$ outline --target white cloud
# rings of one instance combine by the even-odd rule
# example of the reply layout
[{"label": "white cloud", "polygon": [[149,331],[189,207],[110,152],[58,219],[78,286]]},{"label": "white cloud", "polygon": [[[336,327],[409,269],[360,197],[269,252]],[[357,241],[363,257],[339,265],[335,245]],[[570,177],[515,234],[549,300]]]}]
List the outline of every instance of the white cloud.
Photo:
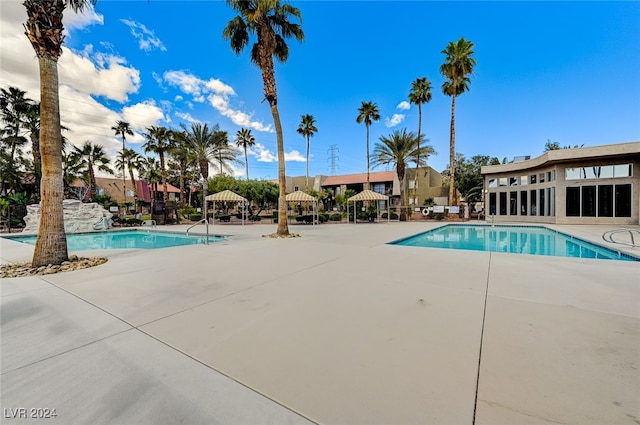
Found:
[{"label": "white cloud", "polygon": [[146,132],[146,128],[157,124],[161,121],[166,121],[166,118],[162,108],[156,105],[155,101],[151,99],[131,106],[124,107],[122,110],[122,119],[130,124],[133,129],[139,132]]},{"label": "white cloud", "polygon": [[200,123],[200,121],[191,116],[189,113],[176,112],[175,115],[179,118],[191,123]]},{"label": "white cloud", "polygon": [[252,120],[252,115],[245,112],[234,108],[230,106],[230,96],[235,96],[236,94],[232,87],[217,79],[212,78],[206,81],[194,75],[181,70],[174,70],[163,73],[164,81],[173,86],[178,88],[183,92],[192,96],[194,102],[202,103],[207,99],[213,108],[217,110],[221,115],[228,118],[236,125],[253,129],[264,132],[273,132],[272,126],[263,124],[262,122]]},{"label": "white cloud", "polygon": [[136,93],[140,86],[140,74],[138,69],[126,66],[126,59],[109,54],[99,53],[93,54],[91,46],[86,46],[81,55],[63,47],[63,53],[59,60],[58,70],[61,84],[67,84],[88,94],[102,96],[120,102],[126,102],[130,93]]},{"label": "white cloud", "polygon": [[405,115],[401,114],[395,114],[390,118],[386,117],[385,120],[385,124],[387,128],[394,127],[404,121]]},{"label": "white cloud", "polygon": [[167,50],[161,40],[155,35],[154,31],[147,28],[144,24],[126,19],[121,19],[121,22],[130,28],[130,32],[138,41],[140,49],[146,52],[156,49],[163,51]]},{"label": "white cloud", "polygon": [[71,8],[67,8],[63,16],[63,20],[66,31],[77,29],[82,29],[95,24],[104,25],[104,16],[97,13],[92,5],[88,2],[82,12],[74,13]]},{"label": "white cloud", "polygon": [[296,150],[293,150],[289,152],[285,152],[285,161],[302,162],[306,162],[306,158],[300,152]]},{"label": "white cloud", "polygon": [[402,101],[395,107],[399,110],[409,110],[411,106],[409,102],[405,101]]}]

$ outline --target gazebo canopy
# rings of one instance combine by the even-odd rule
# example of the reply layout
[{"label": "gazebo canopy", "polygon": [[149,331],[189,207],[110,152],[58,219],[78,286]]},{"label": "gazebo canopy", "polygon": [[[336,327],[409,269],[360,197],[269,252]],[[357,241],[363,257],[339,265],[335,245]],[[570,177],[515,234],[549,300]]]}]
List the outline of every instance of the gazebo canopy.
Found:
[{"label": "gazebo canopy", "polygon": [[304,192],[300,191],[296,191],[294,192],[286,195],[286,201],[289,202],[316,202],[316,198]]},{"label": "gazebo canopy", "polygon": [[247,199],[229,190],[225,190],[223,191],[209,195],[205,198],[208,201],[235,202],[247,202]]},{"label": "gazebo canopy", "polygon": [[388,196],[369,190],[365,190],[349,198],[348,197],[348,201],[374,201],[381,200],[388,201]]}]

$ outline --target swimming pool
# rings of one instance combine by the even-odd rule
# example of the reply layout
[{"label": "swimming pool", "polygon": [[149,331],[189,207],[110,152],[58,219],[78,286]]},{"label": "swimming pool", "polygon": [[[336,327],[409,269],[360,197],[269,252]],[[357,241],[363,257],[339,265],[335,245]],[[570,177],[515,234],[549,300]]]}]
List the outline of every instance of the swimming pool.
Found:
[{"label": "swimming pool", "polygon": [[[187,235],[174,233],[143,230],[127,230],[125,231],[117,231],[93,233],[67,234],[67,241],[68,251],[94,250],[101,249],[157,249],[162,248],[205,243],[205,235]],[[36,240],[36,236],[27,236],[25,237],[8,237],[7,239],[29,244],[35,245]],[[219,242],[225,239],[223,236],[209,236],[209,243]]]},{"label": "swimming pool", "polygon": [[578,258],[607,259],[629,261],[640,261],[638,258],[593,244],[589,242],[541,226],[473,225],[457,225],[451,224],[429,231],[388,243],[397,245],[434,248],[442,248],[538,255]]}]

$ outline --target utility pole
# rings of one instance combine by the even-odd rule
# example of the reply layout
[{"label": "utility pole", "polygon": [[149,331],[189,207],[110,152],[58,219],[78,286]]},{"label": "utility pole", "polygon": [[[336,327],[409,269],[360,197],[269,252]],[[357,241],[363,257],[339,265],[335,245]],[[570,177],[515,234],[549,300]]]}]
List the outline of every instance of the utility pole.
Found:
[{"label": "utility pole", "polygon": [[333,145],[330,145],[330,147],[328,151],[330,155],[329,159],[330,163],[330,169],[331,175],[335,175],[337,166],[336,162],[339,158],[336,153],[340,151],[334,143]]}]

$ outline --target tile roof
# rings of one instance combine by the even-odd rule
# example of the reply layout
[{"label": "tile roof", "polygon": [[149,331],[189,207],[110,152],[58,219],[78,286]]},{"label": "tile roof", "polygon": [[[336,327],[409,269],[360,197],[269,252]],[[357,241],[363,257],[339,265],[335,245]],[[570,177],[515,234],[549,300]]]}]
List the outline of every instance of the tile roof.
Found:
[{"label": "tile roof", "polygon": [[[322,182],[321,186],[333,186],[353,184],[359,184],[366,183],[367,177],[367,173],[360,173],[356,174],[341,175],[333,176],[329,176]],[[392,182],[394,181],[395,171],[387,171],[383,172],[370,172],[370,183]]]}]

